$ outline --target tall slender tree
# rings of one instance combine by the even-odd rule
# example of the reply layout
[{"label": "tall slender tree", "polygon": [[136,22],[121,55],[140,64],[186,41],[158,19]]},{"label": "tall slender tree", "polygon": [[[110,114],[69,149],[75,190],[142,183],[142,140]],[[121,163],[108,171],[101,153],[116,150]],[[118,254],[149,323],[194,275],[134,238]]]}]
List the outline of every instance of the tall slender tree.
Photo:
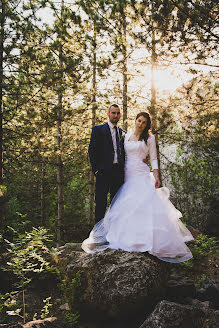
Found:
[{"label": "tall slender tree", "polygon": [[[92,41],[93,46],[93,50],[92,77],[92,119],[91,117],[92,125],[91,123],[92,128],[95,126],[96,122],[96,113],[97,105],[96,101],[97,95],[97,82],[96,78],[97,74],[97,53],[96,55],[97,47],[96,26],[95,19],[93,22],[93,43]],[[94,223],[94,175],[92,171],[90,169],[89,188],[89,223],[92,224]]]},{"label": "tall slender tree", "polygon": [[[63,171],[62,148],[62,132],[63,110],[63,91],[64,93],[63,84],[63,52],[62,37],[60,34],[61,30],[58,30],[59,52],[58,56],[59,66],[59,85],[57,91],[58,100],[57,107],[57,184],[58,202],[57,225],[57,240],[60,245],[61,239],[61,231],[63,223],[64,209],[64,192]],[[64,0],[61,0],[61,4],[60,25],[64,24],[63,18],[64,10]]]},{"label": "tall slender tree", "polygon": [[5,10],[6,2],[7,1],[3,0],[1,2],[1,8],[0,27],[0,184],[4,183],[3,182],[3,125],[2,127],[3,119],[3,57],[4,51],[5,31],[5,22],[6,18],[5,15]]},{"label": "tall slender tree", "polygon": [[[1,2],[1,7],[0,28],[0,185],[4,184],[3,183],[3,59],[4,49],[5,29],[5,1],[3,0]],[[3,207],[2,200],[1,202],[2,197],[0,197],[0,227],[2,226],[3,214]]]},{"label": "tall slender tree", "polygon": [[127,4],[126,1],[120,1],[120,9],[122,21],[122,51],[123,59],[122,61],[123,65],[122,69],[123,81],[123,126],[124,130],[127,130],[128,108],[128,93],[127,95],[128,89],[128,81],[127,74],[128,76],[127,69],[127,25],[126,12],[126,8]]}]

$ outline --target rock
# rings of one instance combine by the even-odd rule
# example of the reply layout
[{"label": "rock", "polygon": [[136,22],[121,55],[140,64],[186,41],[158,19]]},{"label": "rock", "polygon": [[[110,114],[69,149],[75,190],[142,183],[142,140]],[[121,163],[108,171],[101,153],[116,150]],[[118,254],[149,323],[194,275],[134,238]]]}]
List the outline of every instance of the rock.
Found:
[{"label": "rock", "polygon": [[[190,225],[186,225],[187,229],[190,231],[194,238],[195,240],[201,232],[197,229]],[[193,241],[189,242],[191,243],[195,242]]]},{"label": "rock", "polygon": [[59,250],[61,252],[60,257],[64,257],[68,255],[73,251],[77,251],[82,252],[81,245],[81,243],[66,243],[65,245],[60,247]]},{"label": "rock", "polygon": [[60,305],[62,300],[59,298],[57,298],[54,303],[54,304],[58,305],[59,303]]},{"label": "rock", "polygon": [[69,305],[70,304],[66,303],[62,305],[58,308],[61,310],[69,311],[70,309]]},{"label": "rock", "polygon": [[166,294],[166,298],[167,298],[172,301],[180,302],[183,298],[188,298],[186,297],[194,298],[196,295],[196,289],[193,281],[186,277],[180,277],[173,275],[171,275],[170,279],[168,282]]},{"label": "rock", "polygon": [[206,316],[206,312],[198,307],[195,306],[178,304],[176,303],[163,300],[159,303],[157,305],[152,313],[140,327],[141,328],[198,328],[203,327],[203,323],[205,322]]},{"label": "rock", "polygon": [[219,321],[219,311],[211,311],[208,316],[208,317],[205,321],[202,328],[218,328],[219,324],[218,325]]},{"label": "rock", "polygon": [[75,251],[72,245],[68,244],[61,248],[59,263],[61,269],[65,274],[67,279],[71,281],[77,272],[81,271],[80,285],[77,290],[75,297],[79,312],[82,317],[85,315],[96,318],[105,316],[113,318],[124,316],[134,316],[136,312],[140,313],[149,312],[164,293],[168,277],[169,265],[146,253],[128,252],[120,250],[107,250],[90,255],[86,253]]},{"label": "rock", "polygon": [[210,305],[210,303],[211,302],[207,301],[202,302],[196,299],[192,299],[190,303],[195,306],[198,306],[204,310],[204,311],[209,309]]},{"label": "rock", "polygon": [[205,282],[198,291],[197,294],[197,298],[204,301],[206,300],[211,301],[211,302],[216,309],[219,309],[219,281],[217,280],[210,280],[206,282]]}]

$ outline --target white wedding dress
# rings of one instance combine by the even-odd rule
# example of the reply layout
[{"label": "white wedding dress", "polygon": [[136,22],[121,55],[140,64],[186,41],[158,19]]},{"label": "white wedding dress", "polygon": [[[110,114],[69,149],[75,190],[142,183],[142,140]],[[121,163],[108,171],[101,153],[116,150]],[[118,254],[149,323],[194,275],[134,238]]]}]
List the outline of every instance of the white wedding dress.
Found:
[{"label": "white wedding dress", "polygon": [[125,181],[115,196],[110,206],[103,219],[95,225],[88,238],[82,242],[82,249],[88,253],[93,253],[98,251],[102,251],[108,248],[113,249],[120,249],[131,252],[147,252],[155,256],[164,261],[178,263],[192,258],[192,255],[185,243],[186,242],[194,239],[190,232],[180,220],[181,214],[173,205],[169,199],[169,190],[165,187],[155,189],[155,181],[149,167],[143,161],[149,151],[152,168],[157,168],[157,157],[155,139],[153,135],[150,135],[146,145],[144,141],[129,141],[131,134],[127,133],[125,136],[124,144],[126,156],[125,169]]}]

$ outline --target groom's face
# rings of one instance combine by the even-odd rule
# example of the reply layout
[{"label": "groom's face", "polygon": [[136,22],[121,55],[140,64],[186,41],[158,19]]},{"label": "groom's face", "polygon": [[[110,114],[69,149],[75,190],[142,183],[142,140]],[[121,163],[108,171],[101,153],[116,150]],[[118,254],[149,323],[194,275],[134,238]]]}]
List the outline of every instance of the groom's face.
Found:
[{"label": "groom's face", "polygon": [[119,120],[121,116],[120,109],[119,107],[114,107],[112,106],[109,111],[108,113],[109,121],[113,124],[117,124],[117,123]]}]

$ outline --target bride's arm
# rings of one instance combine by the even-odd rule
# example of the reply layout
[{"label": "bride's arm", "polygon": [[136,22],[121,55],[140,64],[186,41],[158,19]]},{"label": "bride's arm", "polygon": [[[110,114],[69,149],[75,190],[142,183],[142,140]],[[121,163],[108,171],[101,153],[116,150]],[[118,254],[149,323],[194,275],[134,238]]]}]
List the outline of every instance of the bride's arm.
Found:
[{"label": "bride's arm", "polygon": [[160,186],[159,171],[158,169],[154,169],[153,172],[153,173],[155,180],[155,188],[159,188]]},{"label": "bride's arm", "polygon": [[151,135],[148,140],[149,151],[150,157],[150,162],[153,170],[153,174],[155,179],[155,188],[159,188],[160,186],[159,172],[158,165],[157,154],[156,143],[154,135]]}]

